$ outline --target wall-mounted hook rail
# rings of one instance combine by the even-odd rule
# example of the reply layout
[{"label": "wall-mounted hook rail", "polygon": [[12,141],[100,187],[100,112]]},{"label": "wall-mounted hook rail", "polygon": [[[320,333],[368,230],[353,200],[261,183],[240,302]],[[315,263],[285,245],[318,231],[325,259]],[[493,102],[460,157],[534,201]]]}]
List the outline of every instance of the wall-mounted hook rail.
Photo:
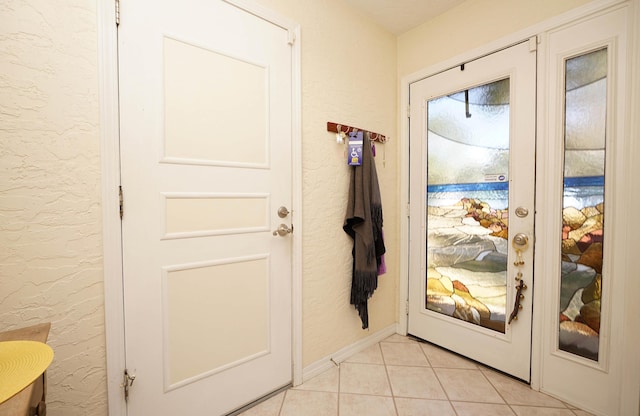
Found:
[{"label": "wall-mounted hook rail", "polygon": [[349,126],[344,124],[329,122],[327,122],[327,131],[337,133],[343,132],[347,134],[351,132],[360,131],[367,133],[368,132],[370,136],[370,140],[375,142],[384,143],[389,139],[384,135],[366,130],[356,127]]}]

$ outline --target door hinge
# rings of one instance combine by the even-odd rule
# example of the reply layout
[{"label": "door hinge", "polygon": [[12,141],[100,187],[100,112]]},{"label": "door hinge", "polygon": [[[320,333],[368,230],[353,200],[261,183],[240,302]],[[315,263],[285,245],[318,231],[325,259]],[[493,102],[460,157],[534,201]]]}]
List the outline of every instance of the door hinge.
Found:
[{"label": "door hinge", "polygon": [[410,204],[407,204],[406,209],[406,216],[409,217],[410,217],[410,211],[411,207]]},{"label": "door hinge", "polygon": [[529,39],[529,51],[532,52],[537,51],[538,37],[536,36],[534,36]]},{"label": "door hinge", "polygon": [[409,315],[409,303],[408,299],[405,303],[405,314],[408,315]]},{"label": "door hinge", "polygon": [[128,401],[129,393],[130,388],[132,387],[135,380],[136,376],[135,374],[129,374],[128,370],[125,367],[123,378],[123,382],[121,386],[124,390],[124,395],[125,401]]},{"label": "door hinge", "polygon": [[115,21],[117,27],[120,23],[120,0],[115,0]]},{"label": "door hinge", "polygon": [[407,114],[407,118],[410,118],[411,116],[411,110],[410,105],[407,105],[406,110]]},{"label": "door hinge", "polygon": [[119,214],[122,221],[123,218],[123,193],[122,186],[119,186]]},{"label": "door hinge", "polygon": [[290,45],[294,45],[296,40],[296,36],[295,31],[291,30],[288,30],[288,44]]}]

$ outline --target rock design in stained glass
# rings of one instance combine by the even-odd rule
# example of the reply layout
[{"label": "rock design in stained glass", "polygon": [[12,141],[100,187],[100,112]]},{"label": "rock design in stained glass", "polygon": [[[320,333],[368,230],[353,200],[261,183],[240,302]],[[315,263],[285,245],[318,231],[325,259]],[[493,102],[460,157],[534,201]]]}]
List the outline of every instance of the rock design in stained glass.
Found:
[{"label": "rock design in stained glass", "polygon": [[607,89],[607,49],[602,49],[569,59],[565,62],[565,111],[564,162],[562,226],[562,255],[560,292],[559,349],[595,361],[599,358],[600,323],[601,313],[604,224],[605,140]]},{"label": "rock design in stained glass", "polygon": [[427,274],[426,305],[427,309],[499,332],[505,332],[508,231],[510,82],[508,78],[428,101],[427,168]]}]

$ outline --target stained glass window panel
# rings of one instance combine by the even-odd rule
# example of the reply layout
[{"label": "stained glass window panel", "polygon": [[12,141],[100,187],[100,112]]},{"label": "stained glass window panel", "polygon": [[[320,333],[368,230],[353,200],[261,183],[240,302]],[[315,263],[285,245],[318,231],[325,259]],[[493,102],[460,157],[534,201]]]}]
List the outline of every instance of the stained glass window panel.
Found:
[{"label": "stained glass window panel", "polygon": [[562,255],[560,291],[559,344],[560,349],[591,360],[598,361],[601,308],[604,225],[604,204],[607,73],[607,49],[603,49],[569,59],[565,63],[565,110],[564,163],[562,228]]},{"label": "stained glass window panel", "polygon": [[505,333],[507,258],[508,238],[510,82],[508,78],[428,101],[427,168],[427,275],[426,305],[428,309],[500,332]]}]

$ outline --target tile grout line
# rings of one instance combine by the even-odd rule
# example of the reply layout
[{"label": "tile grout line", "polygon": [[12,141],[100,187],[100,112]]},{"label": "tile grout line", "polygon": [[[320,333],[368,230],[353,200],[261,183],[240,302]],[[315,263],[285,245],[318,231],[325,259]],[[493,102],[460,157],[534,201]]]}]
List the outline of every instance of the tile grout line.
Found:
[{"label": "tile grout line", "polygon": [[480,372],[485,379],[492,387],[503,401],[509,409],[513,414],[513,415],[517,415],[516,411],[513,408],[511,404],[507,401],[503,395],[499,390],[491,381],[486,375],[484,371],[483,370],[479,368]]},{"label": "tile grout line", "polygon": [[[519,406],[532,408],[549,409],[553,409],[568,410],[576,416],[575,410],[582,410],[580,409],[573,409],[569,408],[567,404],[560,400],[558,400],[562,405],[564,407],[558,407],[542,405],[526,404],[509,403],[504,397],[495,384],[487,377],[486,373],[492,371],[490,368],[488,371],[481,371],[482,374],[514,413],[517,414],[513,407],[514,406]],[[526,384],[516,379],[513,379],[514,382]],[[529,385],[528,388],[535,392]],[[536,392],[541,394],[546,395],[546,394],[540,392]],[[509,377],[508,375],[504,375],[504,377]]]},{"label": "tile grout line", "polygon": [[342,377],[341,373],[342,369],[341,363],[337,363],[338,378],[337,399],[337,403],[336,416],[340,416],[340,406],[341,396],[342,382],[341,377]]},{"label": "tile grout line", "polygon": [[393,403],[396,416],[400,415],[399,414],[397,405],[396,400],[396,398],[390,378],[384,353],[382,349],[381,343],[380,341],[377,345],[381,355],[384,368],[388,383],[391,396]]},{"label": "tile grout line", "polygon": [[288,393],[292,388],[291,386],[289,389],[285,390],[282,401],[278,410],[278,416],[281,416],[284,406],[285,401],[287,397]]},{"label": "tile grout line", "polygon": [[458,416],[458,413],[454,406],[450,397],[440,379],[438,376],[436,371],[428,357],[427,353],[425,351],[420,342],[418,342],[418,345],[423,354],[427,360],[432,371],[441,388],[444,393],[451,408],[456,416]]}]

